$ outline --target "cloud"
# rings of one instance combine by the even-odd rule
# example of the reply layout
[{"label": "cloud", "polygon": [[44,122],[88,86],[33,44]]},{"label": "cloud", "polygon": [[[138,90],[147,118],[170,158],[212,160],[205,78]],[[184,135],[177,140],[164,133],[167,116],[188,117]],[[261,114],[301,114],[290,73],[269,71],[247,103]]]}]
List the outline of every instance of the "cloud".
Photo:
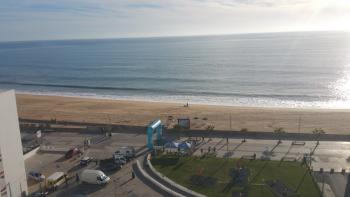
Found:
[{"label": "cloud", "polygon": [[243,5],[246,6],[265,7],[287,6],[293,6],[297,5],[310,3],[310,0],[193,0],[195,1],[205,3],[215,3],[224,6],[234,7],[238,7]]},{"label": "cloud", "polygon": [[61,0],[57,1],[41,0],[3,0],[0,4],[0,40],[46,39],[89,38],[149,36],[160,36],[196,34],[217,34],[272,31],[291,31],[325,29],[332,29],[335,23],[340,28],[346,19],[350,19],[350,3],[346,0],[337,0],[336,2],[343,1],[341,5],[331,0],[175,0],[82,0]]},{"label": "cloud", "polygon": [[153,3],[128,3],[130,4],[126,4],[127,9],[128,8],[143,9],[158,9],[165,8],[165,7],[159,4]]}]

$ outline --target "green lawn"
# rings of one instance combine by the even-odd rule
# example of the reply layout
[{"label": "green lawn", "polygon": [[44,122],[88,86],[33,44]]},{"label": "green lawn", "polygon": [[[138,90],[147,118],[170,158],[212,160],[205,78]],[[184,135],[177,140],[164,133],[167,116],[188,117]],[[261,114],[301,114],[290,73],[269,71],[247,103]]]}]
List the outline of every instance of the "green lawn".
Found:
[{"label": "green lawn", "polygon": [[[300,165],[300,163],[294,162],[265,161],[257,160],[250,161],[250,160],[229,159],[212,157],[206,157],[202,158],[198,157],[181,157],[179,158],[175,156],[160,156],[160,157],[152,159],[152,163],[156,169],[164,175],[178,183],[186,187],[203,194],[216,197],[223,196],[232,196],[233,191],[248,191],[248,196],[257,197],[273,197],[274,195],[266,185],[262,184],[266,181],[279,179],[290,188],[295,189],[300,185],[298,192],[299,196],[306,197],[319,197],[320,193],[318,189],[306,167]],[[242,167],[249,169],[249,176],[246,184],[236,185],[233,182],[232,170]],[[190,177],[198,175],[204,177],[208,177],[215,180],[213,184],[206,183],[206,185],[195,185]]]}]

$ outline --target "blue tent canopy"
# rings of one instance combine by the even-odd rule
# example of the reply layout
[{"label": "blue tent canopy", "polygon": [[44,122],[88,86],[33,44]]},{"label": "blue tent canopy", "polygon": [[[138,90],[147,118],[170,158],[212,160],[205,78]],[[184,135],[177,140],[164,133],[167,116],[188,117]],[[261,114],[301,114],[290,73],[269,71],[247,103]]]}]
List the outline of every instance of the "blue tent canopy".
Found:
[{"label": "blue tent canopy", "polygon": [[164,147],[167,148],[178,148],[179,147],[179,143],[175,142],[169,142],[165,143]]},{"label": "blue tent canopy", "polygon": [[180,149],[190,149],[192,147],[191,143],[187,142],[181,142],[183,143],[179,144]]}]

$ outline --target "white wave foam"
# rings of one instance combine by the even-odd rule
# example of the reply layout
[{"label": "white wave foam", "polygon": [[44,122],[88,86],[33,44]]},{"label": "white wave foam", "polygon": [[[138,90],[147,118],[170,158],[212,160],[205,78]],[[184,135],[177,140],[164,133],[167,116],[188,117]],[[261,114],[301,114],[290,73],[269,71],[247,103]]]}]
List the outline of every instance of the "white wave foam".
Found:
[{"label": "white wave foam", "polygon": [[251,107],[261,107],[284,108],[290,108],[331,109],[350,109],[350,100],[340,100],[318,101],[311,101],[313,102],[290,100],[283,100],[272,98],[262,98],[228,97],[200,96],[190,95],[150,95],[146,96],[140,95],[110,95],[106,94],[84,93],[63,92],[43,91],[17,91],[18,93],[38,95],[58,96],[73,97],[100,99],[122,100],[135,101],[159,102],[178,103],[184,104],[185,103],[195,104],[214,105],[228,106]]}]

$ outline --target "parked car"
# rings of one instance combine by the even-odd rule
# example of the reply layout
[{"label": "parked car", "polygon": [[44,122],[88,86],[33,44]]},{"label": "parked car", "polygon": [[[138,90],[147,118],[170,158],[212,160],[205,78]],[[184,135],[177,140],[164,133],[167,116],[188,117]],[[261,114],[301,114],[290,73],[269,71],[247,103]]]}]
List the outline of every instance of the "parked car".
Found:
[{"label": "parked car", "polygon": [[31,197],[44,197],[48,196],[48,192],[34,192],[36,193],[32,193]]},{"label": "parked car", "polygon": [[66,173],[62,172],[56,172],[52,174],[46,179],[47,185],[49,188],[53,188],[53,189],[59,186],[65,182],[68,177]]},{"label": "parked car", "polygon": [[124,146],[120,148],[114,153],[118,155],[122,155],[127,159],[131,159],[135,157],[135,151],[134,147],[126,146]]},{"label": "parked car", "polygon": [[115,154],[113,155],[114,161],[116,164],[121,166],[126,164],[127,162],[126,158],[122,155],[118,154]]},{"label": "parked car", "polygon": [[37,181],[43,181],[45,178],[45,176],[39,172],[31,171],[30,171],[28,175],[29,178],[34,180]]},{"label": "parked car", "polygon": [[99,167],[99,169],[106,173],[112,171],[118,170],[122,167],[120,165],[116,164],[113,158],[108,159],[100,160]]},{"label": "parked car", "polygon": [[71,158],[76,155],[81,154],[82,154],[82,150],[81,152],[78,148],[73,148],[69,150],[68,150],[65,155],[65,156],[67,159]]},{"label": "parked car", "polygon": [[106,184],[110,181],[110,178],[103,173],[103,172],[99,170],[95,170],[87,169],[82,172],[80,178],[81,176],[81,181],[85,183],[101,185]]},{"label": "parked car", "polygon": [[80,165],[83,166],[88,165],[92,160],[92,158],[90,157],[86,157],[88,156],[84,157],[80,160]]}]

